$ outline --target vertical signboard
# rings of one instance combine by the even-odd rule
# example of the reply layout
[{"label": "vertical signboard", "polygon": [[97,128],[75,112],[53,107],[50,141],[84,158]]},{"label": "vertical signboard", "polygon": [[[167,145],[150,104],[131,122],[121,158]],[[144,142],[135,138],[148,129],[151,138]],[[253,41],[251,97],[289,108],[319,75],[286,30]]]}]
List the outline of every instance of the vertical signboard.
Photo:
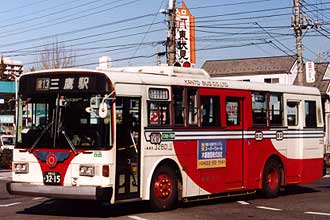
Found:
[{"label": "vertical signboard", "polygon": [[315,82],[315,69],[314,62],[310,61],[308,61],[308,63],[307,61],[305,65],[306,77],[306,81],[307,83],[311,83]]},{"label": "vertical signboard", "polygon": [[177,8],[176,13],[177,20],[176,23],[176,61],[175,66],[188,67],[190,67],[195,64],[195,27],[194,18],[191,14],[189,10],[186,6],[184,2],[182,2],[182,6],[181,8]]}]

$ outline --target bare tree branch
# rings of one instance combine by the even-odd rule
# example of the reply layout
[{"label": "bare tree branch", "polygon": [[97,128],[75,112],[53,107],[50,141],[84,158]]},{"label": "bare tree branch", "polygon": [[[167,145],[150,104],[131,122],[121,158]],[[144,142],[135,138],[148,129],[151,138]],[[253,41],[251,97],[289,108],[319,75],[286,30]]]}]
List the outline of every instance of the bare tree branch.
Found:
[{"label": "bare tree branch", "polygon": [[37,58],[38,63],[37,64],[36,69],[42,70],[43,69],[49,69],[66,68],[74,66],[76,60],[76,56],[72,48],[68,48],[63,44],[59,43],[57,39],[51,44],[49,44],[43,48]]}]

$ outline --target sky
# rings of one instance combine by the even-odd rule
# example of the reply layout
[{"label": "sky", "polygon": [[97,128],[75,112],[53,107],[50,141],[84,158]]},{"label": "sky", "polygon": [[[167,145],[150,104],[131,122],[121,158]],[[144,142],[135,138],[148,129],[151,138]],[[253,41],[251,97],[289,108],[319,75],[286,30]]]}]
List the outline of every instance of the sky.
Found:
[{"label": "sky", "polygon": [[[42,53],[57,41],[64,52],[75,57],[74,67],[85,68],[93,68],[97,67],[99,56],[109,56],[112,60],[112,65],[116,67],[127,66],[156,65],[156,53],[165,51],[164,43],[167,36],[167,17],[159,11],[168,7],[168,0],[6,0],[2,0],[0,11],[0,55],[24,63],[24,71],[29,71],[32,67],[37,68]],[[232,59],[292,55],[296,54],[295,43],[295,35],[291,27],[292,5],[293,0],[186,0],[185,3],[195,17],[196,24],[196,67],[201,67],[206,60]],[[302,5],[301,9],[306,21],[311,26],[303,32],[303,52],[304,60],[321,61],[328,61],[330,48],[330,16],[326,16],[330,8],[330,0],[301,0]],[[311,28],[312,24],[321,24],[316,28]],[[177,6],[181,6],[181,0],[176,0]]]}]

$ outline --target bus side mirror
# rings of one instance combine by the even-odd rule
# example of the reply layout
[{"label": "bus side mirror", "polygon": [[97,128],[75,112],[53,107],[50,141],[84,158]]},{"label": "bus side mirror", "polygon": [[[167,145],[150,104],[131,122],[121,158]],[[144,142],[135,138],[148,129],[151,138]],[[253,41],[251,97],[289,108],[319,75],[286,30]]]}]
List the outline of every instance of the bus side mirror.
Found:
[{"label": "bus side mirror", "polygon": [[86,107],[85,110],[87,113],[91,113],[96,111],[91,107]]},{"label": "bus side mirror", "polygon": [[99,117],[104,118],[106,118],[108,114],[108,110],[107,105],[105,102],[101,102],[99,106]]}]

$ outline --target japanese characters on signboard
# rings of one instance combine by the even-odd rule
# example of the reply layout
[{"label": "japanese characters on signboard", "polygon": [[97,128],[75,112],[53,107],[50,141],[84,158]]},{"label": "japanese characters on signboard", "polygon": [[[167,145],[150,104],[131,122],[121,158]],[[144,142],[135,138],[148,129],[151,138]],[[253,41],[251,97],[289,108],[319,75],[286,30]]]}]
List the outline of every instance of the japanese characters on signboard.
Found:
[{"label": "japanese characters on signboard", "polygon": [[307,61],[305,65],[306,75],[306,81],[307,83],[311,83],[315,82],[315,67],[314,62],[310,61]]},{"label": "japanese characters on signboard", "polygon": [[194,18],[190,13],[190,12],[184,3],[183,1],[182,4],[182,8],[177,9],[176,36],[176,64],[174,65],[184,67],[189,67],[193,64],[195,64],[195,45],[194,22]]},{"label": "japanese characters on signboard", "polygon": [[217,168],[222,167],[226,167],[226,140],[219,140],[215,139],[213,140],[198,140],[198,150],[197,155],[198,153],[197,163],[197,167],[198,169]]},{"label": "japanese characters on signboard", "polygon": [[95,88],[95,80],[93,77],[85,76],[69,76],[65,77],[61,76],[59,77],[46,77],[36,78],[35,83],[35,91],[37,92],[58,91],[73,91],[71,92],[87,91],[94,90]]}]

